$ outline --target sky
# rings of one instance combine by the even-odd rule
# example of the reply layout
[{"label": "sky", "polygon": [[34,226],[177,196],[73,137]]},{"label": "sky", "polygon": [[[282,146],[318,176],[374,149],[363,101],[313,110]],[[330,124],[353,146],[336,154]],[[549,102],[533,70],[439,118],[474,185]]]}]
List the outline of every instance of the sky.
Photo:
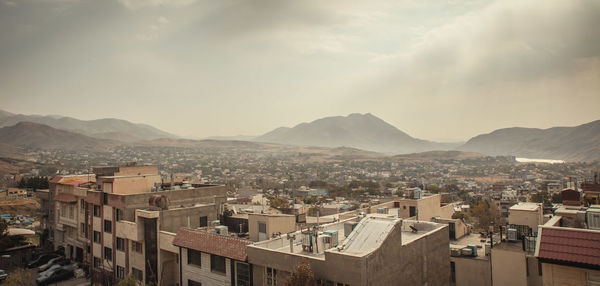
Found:
[{"label": "sky", "polygon": [[236,135],[259,135],[281,126],[290,126],[324,117],[360,113],[372,113],[414,137],[440,141],[464,141],[475,135],[513,126],[545,128],[553,126],[572,126],[600,119],[600,1],[562,1],[504,0],[500,1],[316,0],[32,0],[0,0],[0,109],[22,114],[58,114],[86,120],[111,117],[147,124],[181,136],[198,137]]}]

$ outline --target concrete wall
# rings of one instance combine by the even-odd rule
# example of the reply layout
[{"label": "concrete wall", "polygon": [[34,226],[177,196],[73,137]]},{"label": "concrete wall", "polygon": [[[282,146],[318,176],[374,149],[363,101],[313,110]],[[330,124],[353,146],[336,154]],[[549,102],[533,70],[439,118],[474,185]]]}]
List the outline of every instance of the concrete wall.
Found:
[{"label": "concrete wall", "polygon": [[104,191],[110,193],[123,194],[135,194],[139,193],[150,192],[155,183],[161,183],[161,179],[160,175],[147,175],[145,176],[135,176],[118,178],[114,178],[112,184],[112,192],[106,190]]},{"label": "concrete wall", "polygon": [[532,228],[532,232],[537,232],[538,225],[542,225],[544,221],[543,219],[543,215],[541,207],[537,211],[533,211],[509,209],[508,223],[511,224],[522,225],[526,225]]},{"label": "concrete wall", "polygon": [[271,238],[274,233],[280,233],[284,234],[286,233],[295,231],[295,215],[288,215],[280,214],[276,215],[266,214],[249,214],[248,219],[249,239],[252,241],[258,241],[259,237],[258,228],[258,223],[261,222],[266,224],[266,229],[267,239]]},{"label": "concrete wall", "polygon": [[527,286],[527,269],[525,253],[521,251],[508,250],[497,248],[493,248],[491,252],[493,285],[504,285]]},{"label": "concrete wall", "polygon": [[455,266],[455,286],[492,286],[491,275],[490,262],[488,259],[484,259],[464,257],[450,257],[450,261],[454,262]]},{"label": "concrete wall", "polygon": [[381,246],[367,257],[366,273],[367,281],[360,284],[363,285],[394,285],[401,281],[406,285],[449,285],[450,277],[449,240],[448,227],[446,226],[439,230],[428,234],[404,245],[400,244],[401,238],[401,230],[398,224],[391,232]]},{"label": "concrete wall", "polygon": [[217,220],[217,206],[213,205],[206,205],[208,206],[189,207],[185,208],[164,210],[160,212],[161,230],[175,233],[182,227],[188,227],[195,228],[199,227],[200,217],[206,216],[209,223],[212,221]]},{"label": "concrete wall", "polygon": [[588,273],[598,275],[600,275],[600,271],[596,270],[591,270],[575,267],[565,266],[553,264],[546,263],[542,263],[542,278],[544,286],[587,286],[587,277]]}]

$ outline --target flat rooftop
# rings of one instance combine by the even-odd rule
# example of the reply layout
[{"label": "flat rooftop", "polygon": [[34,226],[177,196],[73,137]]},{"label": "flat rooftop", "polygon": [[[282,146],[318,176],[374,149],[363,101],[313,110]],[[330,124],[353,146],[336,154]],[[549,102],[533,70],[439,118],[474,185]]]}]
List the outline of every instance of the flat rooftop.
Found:
[{"label": "flat rooftop", "polygon": [[[401,227],[402,235],[401,243],[405,245],[440,229],[446,225],[430,222],[425,222],[410,220],[403,220],[393,215],[379,214],[371,214],[362,218],[356,217],[332,223],[326,224],[320,226],[320,232],[337,232],[338,238],[337,247],[335,244],[327,250],[351,255],[362,256],[367,254],[378,248],[387,238],[389,233],[396,227]],[[255,243],[253,247],[263,248],[280,252],[307,256],[320,259],[324,259],[324,253],[325,249],[311,252],[304,250],[302,244],[302,238],[304,234],[300,231],[296,231],[295,233],[291,234],[293,241],[291,248],[287,234],[272,239]],[[344,237],[344,227],[346,222],[356,222],[358,223],[348,237]],[[411,226],[417,230],[415,233]]]},{"label": "flat rooftop", "polygon": [[538,210],[541,206],[539,204],[535,203],[519,203],[510,207],[509,210],[513,210],[530,211],[534,211]]}]

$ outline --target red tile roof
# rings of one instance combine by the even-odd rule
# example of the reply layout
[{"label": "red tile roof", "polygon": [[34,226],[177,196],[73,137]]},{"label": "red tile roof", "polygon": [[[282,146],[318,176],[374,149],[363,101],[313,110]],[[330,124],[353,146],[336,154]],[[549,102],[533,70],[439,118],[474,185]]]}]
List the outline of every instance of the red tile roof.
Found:
[{"label": "red tile roof", "polygon": [[245,240],[227,236],[201,231],[195,231],[187,229],[180,229],[177,234],[173,242],[174,245],[199,251],[217,255],[241,261],[245,261],[247,258],[246,246],[253,242]]},{"label": "red tile roof", "polygon": [[51,183],[58,183],[62,180],[62,176],[56,176],[49,181]]},{"label": "red tile roof", "polygon": [[54,198],[55,201],[58,201],[68,203],[73,203],[77,201],[77,198],[72,194],[63,193],[56,195]]},{"label": "red tile roof", "polygon": [[72,180],[74,181],[69,181],[62,184],[67,185],[69,185],[78,186],[82,184],[87,183],[87,181],[86,181]]},{"label": "red tile roof", "polygon": [[600,266],[600,231],[592,231],[572,229],[542,228],[538,257],[544,259],[558,260],[560,261]]}]

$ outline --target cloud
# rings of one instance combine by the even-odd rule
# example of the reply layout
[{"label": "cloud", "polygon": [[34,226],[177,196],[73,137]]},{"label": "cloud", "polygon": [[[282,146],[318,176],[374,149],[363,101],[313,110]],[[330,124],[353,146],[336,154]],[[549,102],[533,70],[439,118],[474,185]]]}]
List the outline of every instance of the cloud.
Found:
[{"label": "cloud", "polygon": [[180,6],[185,6],[193,4],[197,0],[119,0],[119,2],[129,9],[135,10],[143,8],[153,7],[157,7],[162,6],[162,7],[173,6],[177,7]]}]

